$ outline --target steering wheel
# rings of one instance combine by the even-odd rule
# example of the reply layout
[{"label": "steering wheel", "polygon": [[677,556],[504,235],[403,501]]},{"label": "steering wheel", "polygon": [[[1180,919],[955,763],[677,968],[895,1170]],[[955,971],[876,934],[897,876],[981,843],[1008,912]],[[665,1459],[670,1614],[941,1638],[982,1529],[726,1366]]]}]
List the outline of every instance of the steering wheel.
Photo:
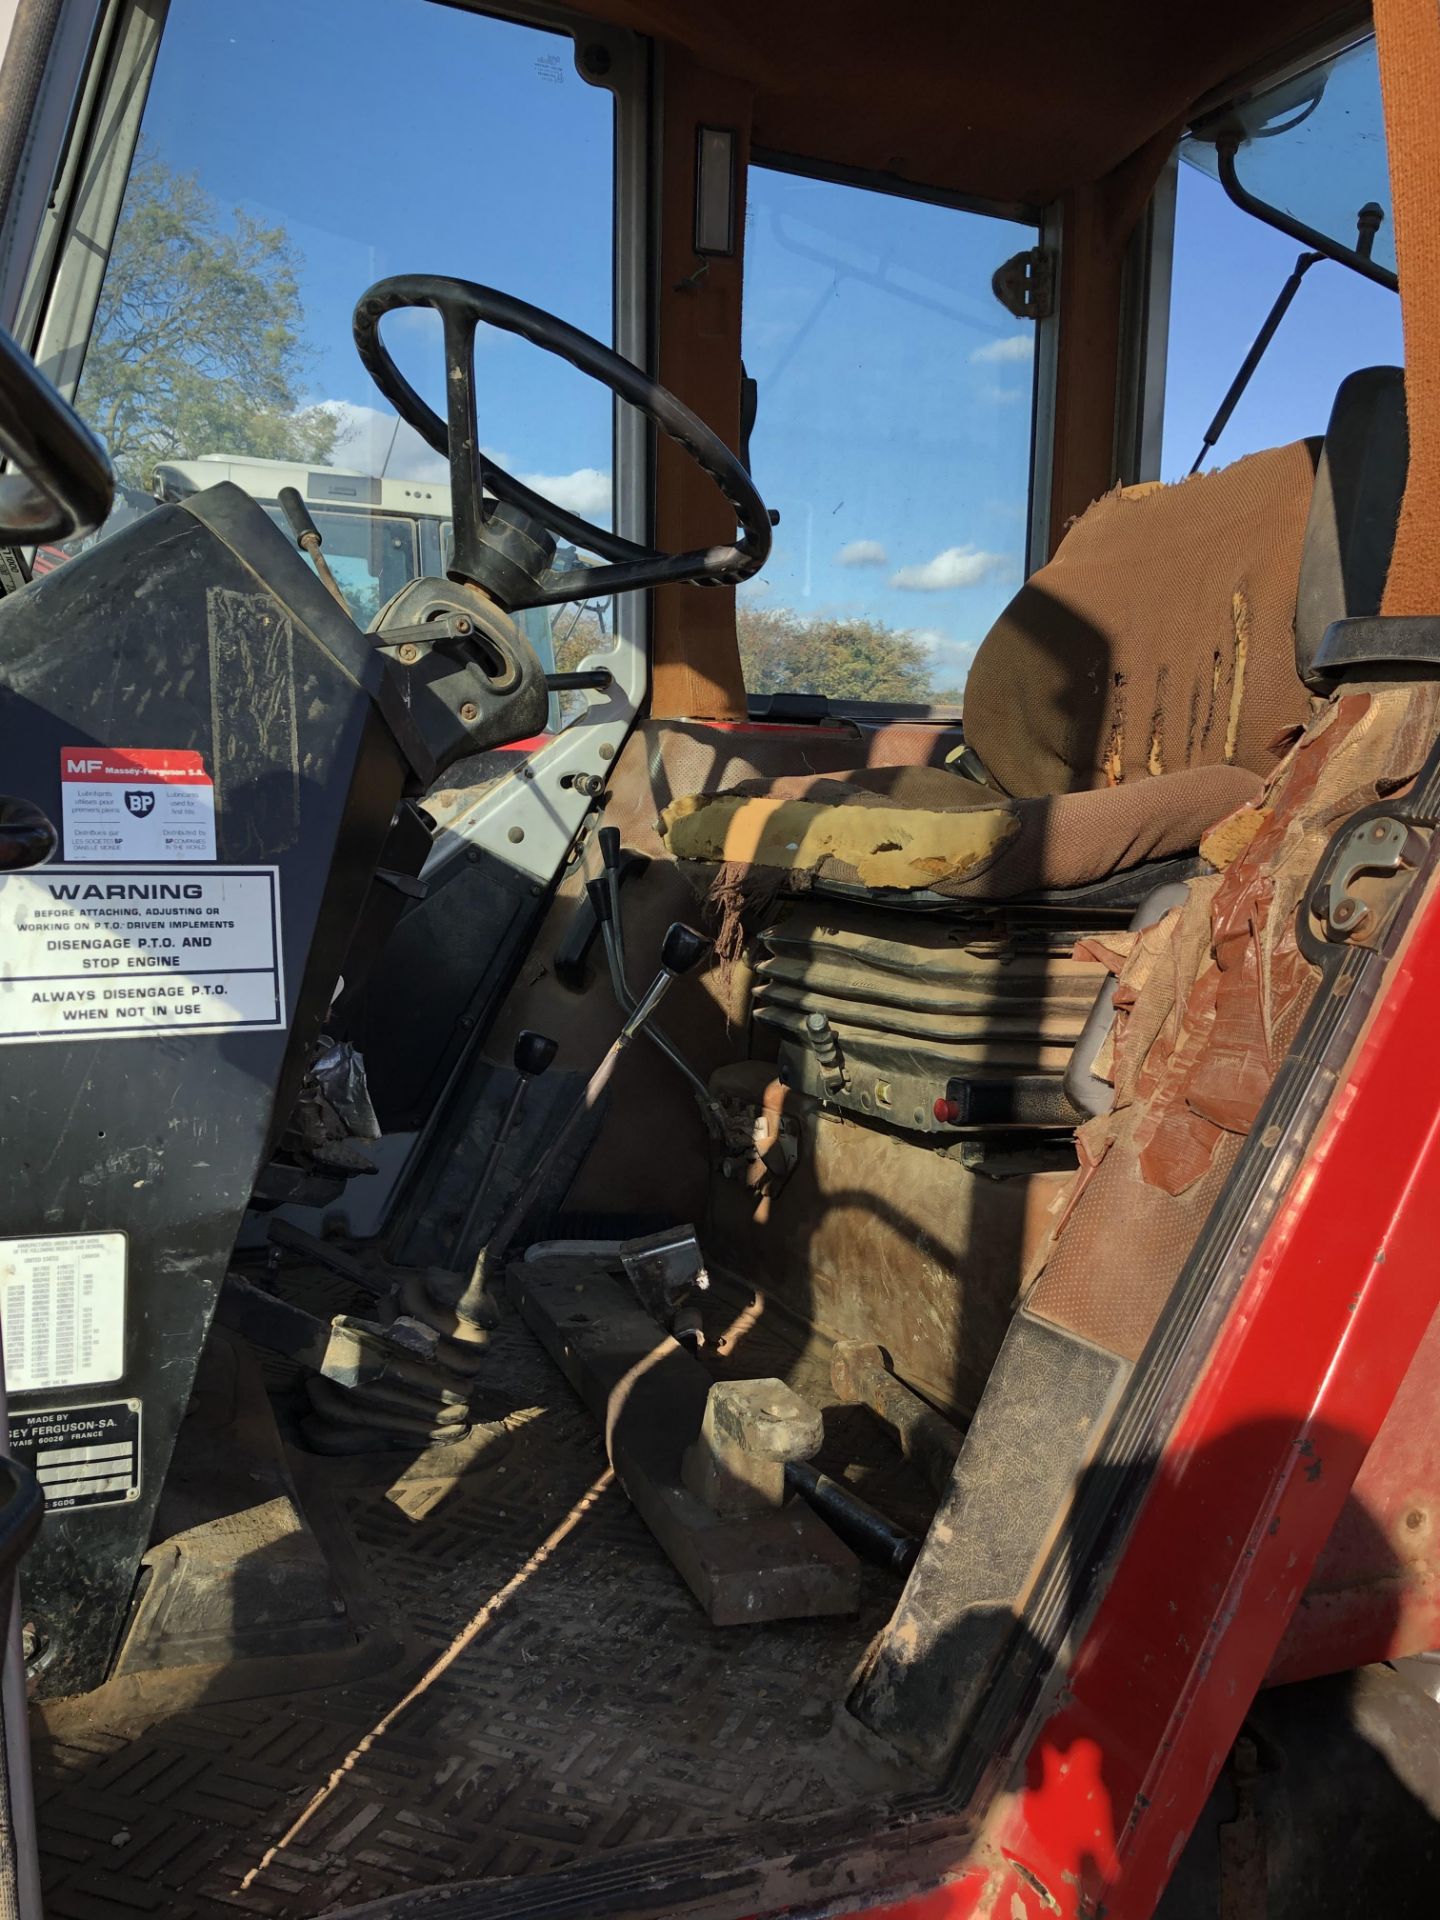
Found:
[{"label": "steering wheel", "polygon": [[[359,356],[380,391],[407,423],[450,462],[455,545],[450,575],[488,588],[510,609],[589,599],[625,590],[677,582],[731,586],[762,567],[771,545],[771,519],[744,465],[714,432],[670,392],[611,349],[554,315],[492,288],[445,276],[399,275],[375,283],[357,303],[352,327]],[[481,322],[520,336],[565,360],[631,404],[688,452],[715,483],[736,513],[741,535],[733,544],[670,554],[623,538],[542,497],[488,458],[482,459],[478,439],[474,357],[475,332]],[[405,379],[380,339],[379,322],[386,313],[410,307],[432,307],[443,323],[449,419],[443,422]],[[554,553],[547,530],[612,563],[540,578]],[[488,507],[485,491],[510,510]]]}]

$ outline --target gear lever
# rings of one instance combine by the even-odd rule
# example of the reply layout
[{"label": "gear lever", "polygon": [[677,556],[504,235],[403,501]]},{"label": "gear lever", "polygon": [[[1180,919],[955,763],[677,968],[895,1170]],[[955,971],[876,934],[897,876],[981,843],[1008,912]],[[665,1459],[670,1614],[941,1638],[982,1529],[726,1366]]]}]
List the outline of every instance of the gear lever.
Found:
[{"label": "gear lever", "polygon": [[504,1111],[500,1118],[485,1164],[474,1188],[452,1244],[451,1261],[457,1266],[469,1247],[482,1205],[498,1171],[506,1144],[517,1126],[532,1084],[548,1069],[556,1055],[558,1044],[553,1038],[531,1030],[522,1030],[517,1037],[513,1054],[513,1065],[517,1078]]},{"label": "gear lever", "polygon": [[[620,894],[622,874],[621,837],[618,830],[610,826],[600,828],[597,838],[604,873],[587,883],[586,892],[602,938],[612,990],[621,1010],[629,1014],[637,1004],[628,984]],[[662,1051],[691,1086],[708,1124],[723,1133],[718,1107],[711,1097],[705,1082],[660,1029],[652,1025],[646,1028],[649,1039]]]},{"label": "gear lever", "polygon": [[670,925],[662,941],[660,970],[630,1010],[617,1036],[592,1073],[579,1100],[559,1126],[551,1142],[491,1232],[453,1309],[457,1320],[479,1326],[492,1317],[488,1286],[490,1276],[574,1132],[600,1101],[623,1053],[652,1017],[676,978],[692,969],[710,950],[712,941],[680,921]]},{"label": "gear lever", "polygon": [[298,547],[310,557],[317,575],[348,618],[353,618],[350,607],[322,552],[322,539],[298,489],[286,486],[278,492],[277,501],[289,522]]}]

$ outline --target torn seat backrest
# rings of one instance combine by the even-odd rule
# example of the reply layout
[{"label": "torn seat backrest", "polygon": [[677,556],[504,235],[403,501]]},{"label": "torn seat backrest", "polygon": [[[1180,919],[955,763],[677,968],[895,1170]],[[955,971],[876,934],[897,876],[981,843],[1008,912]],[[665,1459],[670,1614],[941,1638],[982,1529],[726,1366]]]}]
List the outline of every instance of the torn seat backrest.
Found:
[{"label": "torn seat backrest", "polygon": [[1181,481],[1117,488],[1097,501],[1070,527],[1051,561],[1032,575],[991,628],[970,669],[965,698],[965,734],[995,783],[1017,797],[1036,797],[1110,786],[1195,767],[1233,764],[1267,776],[1280,757],[1274,741],[1308,717],[1309,699],[1296,668],[1294,641],[1297,588],[1320,446],[1309,439],[1248,456],[1225,468]]}]

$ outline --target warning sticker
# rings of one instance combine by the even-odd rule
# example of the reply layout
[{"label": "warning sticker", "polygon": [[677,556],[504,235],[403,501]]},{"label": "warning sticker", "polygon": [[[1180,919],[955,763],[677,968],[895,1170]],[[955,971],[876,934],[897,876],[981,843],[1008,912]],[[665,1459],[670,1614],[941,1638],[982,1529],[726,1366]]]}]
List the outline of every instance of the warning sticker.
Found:
[{"label": "warning sticker", "polygon": [[198,751],[137,748],[66,747],[61,750],[62,817],[66,858],[72,861],[213,861],[216,857],[214,788]]},{"label": "warning sticker", "polygon": [[10,1414],[10,1450],[38,1477],[49,1511],[125,1503],[139,1495],[141,1403],[133,1399],[87,1406],[14,1410]]},{"label": "warning sticker", "polygon": [[277,868],[269,867],[177,871],[166,866],[115,868],[65,864],[0,875],[0,1044],[73,1038],[280,1028],[286,1024]]},{"label": "warning sticker", "polygon": [[126,1277],[126,1239],[123,1232],[0,1238],[0,1324],[3,1328],[5,1383],[10,1394],[116,1380],[123,1374]]}]

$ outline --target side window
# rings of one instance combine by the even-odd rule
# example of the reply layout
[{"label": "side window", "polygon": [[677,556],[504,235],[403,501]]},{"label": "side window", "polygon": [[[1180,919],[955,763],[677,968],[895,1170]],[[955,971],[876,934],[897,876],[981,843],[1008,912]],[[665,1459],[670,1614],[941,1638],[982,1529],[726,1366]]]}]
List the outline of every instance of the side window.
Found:
[{"label": "side window", "polygon": [[[447,462],[395,416],[359,363],[350,332],[356,299],[379,278],[401,272],[462,276],[515,293],[608,342],[613,338],[614,97],[580,77],[569,37],[428,0],[172,0],[78,387],[77,406],[107,441],[131,509],[156,492],[156,469],[164,462],[205,485],[207,462],[248,462],[245,481],[267,507],[287,481],[305,492],[336,575],[362,621],[439,552],[439,542],[379,508],[324,511],[325,486],[306,490],[305,472],[356,475],[358,497],[408,505],[401,483],[425,483],[421,517],[433,535],[450,514]],[[611,397],[561,361],[508,334],[482,327],[476,345],[481,446],[542,493],[602,524],[610,522],[613,464]],[[385,339],[406,377],[443,417],[445,385],[438,316],[408,309],[383,323]]]},{"label": "side window", "polygon": [[973,652],[1024,573],[1034,405],[1034,325],[1010,315],[990,290],[995,268],[1038,239],[1034,226],[757,166],[749,173],[743,329],[745,366],[758,385],[750,464],[765,501],[780,513],[772,559],[759,579],[739,589],[737,619],[747,689],[753,694],[808,692],[839,700],[959,705]]},{"label": "side window", "polygon": [[[1196,138],[1183,143],[1177,185],[1161,469],[1163,479],[1176,480],[1190,472],[1212,422],[1282,286],[1306,250],[1300,242],[1237,207],[1214,176],[1214,147]],[[1400,304],[1394,292],[1327,258],[1309,267],[1266,352],[1203,467],[1225,464],[1247,453],[1323,433],[1336,390],[1346,374],[1365,366],[1403,363]],[[1292,84],[1301,104],[1283,94],[1273,122],[1244,152],[1245,175],[1257,191],[1322,230],[1349,241],[1364,202],[1388,203],[1383,127],[1373,39]],[[1394,267],[1393,234],[1387,214],[1375,243],[1375,259]]]}]

